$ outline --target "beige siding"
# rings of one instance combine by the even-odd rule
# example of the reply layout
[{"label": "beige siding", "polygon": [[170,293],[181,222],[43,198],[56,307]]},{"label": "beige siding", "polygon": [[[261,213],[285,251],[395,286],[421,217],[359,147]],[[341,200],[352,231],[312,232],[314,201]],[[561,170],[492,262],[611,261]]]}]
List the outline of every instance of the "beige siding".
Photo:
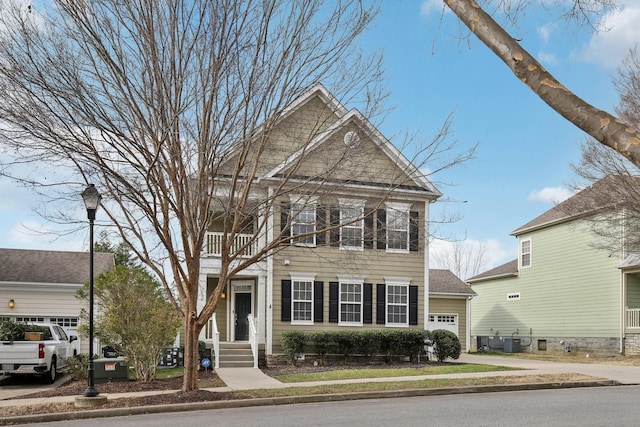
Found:
[{"label": "beige siding", "polygon": [[[294,246],[283,249],[274,255],[273,326],[274,354],[280,352],[280,339],[282,332],[293,330],[333,330],[379,328],[386,326],[376,324],[376,284],[385,284],[385,277],[401,277],[411,279],[410,284],[418,286],[418,325],[410,327],[422,328],[424,324],[424,286],[423,251],[404,254],[389,254],[385,250],[369,249],[362,252],[341,250],[337,248],[327,247],[308,248]],[[365,275],[364,283],[371,283],[373,287],[373,324],[365,324],[361,327],[346,327],[329,321],[329,282],[338,281],[337,276],[346,274]],[[281,280],[290,280],[290,273],[312,273],[316,275],[315,280],[324,282],[323,323],[317,323],[311,326],[293,325],[289,322],[282,322],[280,317],[281,311]],[[290,263],[285,265],[285,259]]]},{"label": "beige siding", "polygon": [[[61,287],[53,285],[50,286],[16,290],[12,289],[1,289],[1,293],[3,297],[0,301],[0,317],[41,317],[48,321],[52,317],[68,317],[79,318],[83,306],[83,302],[75,297],[76,292],[82,286],[68,287]],[[79,337],[80,343],[80,351],[88,353],[88,339]],[[13,299],[15,303],[15,307],[11,310],[8,306],[8,300]]]},{"label": "beige siding", "polygon": [[430,314],[458,314],[458,335],[462,348],[463,353],[467,351],[466,345],[467,327],[467,317],[466,308],[467,300],[458,298],[434,297],[430,297],[429,302],[429,308]]}]

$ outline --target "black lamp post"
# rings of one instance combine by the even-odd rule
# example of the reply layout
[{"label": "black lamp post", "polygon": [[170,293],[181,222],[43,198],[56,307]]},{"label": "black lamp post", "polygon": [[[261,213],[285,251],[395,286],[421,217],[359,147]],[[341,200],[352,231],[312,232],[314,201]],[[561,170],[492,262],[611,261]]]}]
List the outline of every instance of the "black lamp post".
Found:
[{"label": "black lamp post", "polygon": [[93,232],[95,216],[101,200],[101,196],[93,184],[89,184],[82,194],[88,217],[90,226],[90,236],[89,240],[90,246],[90,271],[89,290],[90,294],[89,317],[89,350],[88,373],[88,385],[84,392],[84,397],[94,397],[99,394],[95,386],[94,377],[93,354],[94,356],[94,327],[93,323],[94,319],[94,251]]}]

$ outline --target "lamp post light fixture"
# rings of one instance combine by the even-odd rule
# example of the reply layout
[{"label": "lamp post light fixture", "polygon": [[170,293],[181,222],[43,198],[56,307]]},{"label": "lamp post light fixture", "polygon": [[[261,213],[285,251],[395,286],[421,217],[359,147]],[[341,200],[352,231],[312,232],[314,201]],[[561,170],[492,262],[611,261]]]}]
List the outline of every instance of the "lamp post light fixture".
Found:
[{"label": "lamp post light fixture", "polygon": [[89,245],[90,243],[89,258],[89,272],[90,276],[89,281],[89,348],[88,375],[88,385],[84,392],[84,397],[95,397],[99,394],[95,386],[93,358],[94,352],[94,284],[94,238],[93,233],[95,216],[101,200],[101,196],[93,184],[89,184],[82,194],[88,217],[90,226]]}]

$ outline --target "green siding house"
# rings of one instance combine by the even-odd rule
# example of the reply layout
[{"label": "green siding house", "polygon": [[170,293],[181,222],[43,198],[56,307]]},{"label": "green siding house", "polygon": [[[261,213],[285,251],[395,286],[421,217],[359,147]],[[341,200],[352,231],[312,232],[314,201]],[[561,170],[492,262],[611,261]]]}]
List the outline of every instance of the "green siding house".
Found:
[{"label": "green siding house", "polygon": [[[471,302],[471,350],[502,349],[506,351],[556,351],[609,354],[640,354],[638,339],[640,332],[640,256],[626,253],[622,244],[616,252],[597,244],[600,237],[593,232],[594,221],[605,216],[611,219],[609,204],[593,197],[601,192],[593,189],[608,183],[601,181],[585,189],[511,233],[518,239],[518,258],[467,280],[477,295]],[[621,230],[619,238],[622,243],[625,230],[624,223],[619,223],[613,228]]]}]

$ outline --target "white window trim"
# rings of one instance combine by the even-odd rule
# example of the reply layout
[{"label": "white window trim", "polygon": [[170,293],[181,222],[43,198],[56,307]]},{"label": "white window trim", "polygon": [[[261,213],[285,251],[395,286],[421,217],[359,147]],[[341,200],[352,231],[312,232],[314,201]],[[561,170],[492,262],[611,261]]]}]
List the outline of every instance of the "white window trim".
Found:
[{"label": "white window trim", "polygon": [[[364,212],[365,202],[364,200],[339,198],[340,212],[340,224],[343,224],[343,208],[360,209],[360,214],[361,218],[359,220],[347,225],[341,225],[340,230],[340,250],[364,251]],[[343,245],[343,227],[358,228],[360,229],[360,246]]]},{"label": "white window trim", "polygon": [[314,216],[313,229],[314,233],[316,232],[316,220],[317,212],[318,196],[311,196],[291,194],[290,193],[289,197],[291,205],[291,222],[290,226],[291,232],[291,243],[296,246],[309,247],[317,247],[316,234],[312,235],[313,243],[303,243],[295,241],[297,235],[293,235],[293,229],[296,222],[293,213],[293,205],[298,204],[302,204],[305,208],[309,207],[313,207],[313,218]]},{"label": "white window trim", "polygon": [[[385,202],[387,212],[386,217],[386,247],[387,245],[386,252],[391,253],[404,253],[402,254],[410,253],[410,210],[412,205],[409,203]],[[406,249],[389,248],[389,229],[390,231],[389,222],[389,210],[400,212],[406,212],[407,216],[406,229]]]},{"label": "white window trim", "polygon": [[[314,283],[316,274],[310,273],[290,273],[291,283],[291,325],[314,325]],[[294,300],[294,281],[303,282],[311,282],[311,321],[303,320],[295,320],[294,302],[298,300]]]},{"label": "white window trim", "polygon": [[[519,248],[519,264],[520,268],[530,268],[532,265],[532,240],[531,238],[527,238],[520,241]],[[523,265],[523,255],[525,255],[526,254],[530,255],[529,256],[529,262],[527,265]],[[525,242],[529,242],[529,251],[527,252],[523,252],[523,245]]]},{"label": "white window trim", "polygon": [[[407,278],[395,277],[389,277],[385,279],[385,327],[409,327],[409,287],[411,279]],[[406,288],[407,301],[405,306],[406,308],[406,322],[400,323],[390,322],[388,321],[389,305],[389,296],[388,292],[390,286],[397,286]],[[395,307],[401,304],[393,304]]]},{"label": "white window trim", "polygon": [[[364,303],[364,284],[365,276],[353,275],[338,275],[338,326],[363,326],[363,319],[364,311],[363,313]],[[341,288],[343,284],[360,284],[360,322],[346,322],[341,320],[342,296]],[[355,303],[351,302],[344,302],[346,303],[355,305]]]}]

